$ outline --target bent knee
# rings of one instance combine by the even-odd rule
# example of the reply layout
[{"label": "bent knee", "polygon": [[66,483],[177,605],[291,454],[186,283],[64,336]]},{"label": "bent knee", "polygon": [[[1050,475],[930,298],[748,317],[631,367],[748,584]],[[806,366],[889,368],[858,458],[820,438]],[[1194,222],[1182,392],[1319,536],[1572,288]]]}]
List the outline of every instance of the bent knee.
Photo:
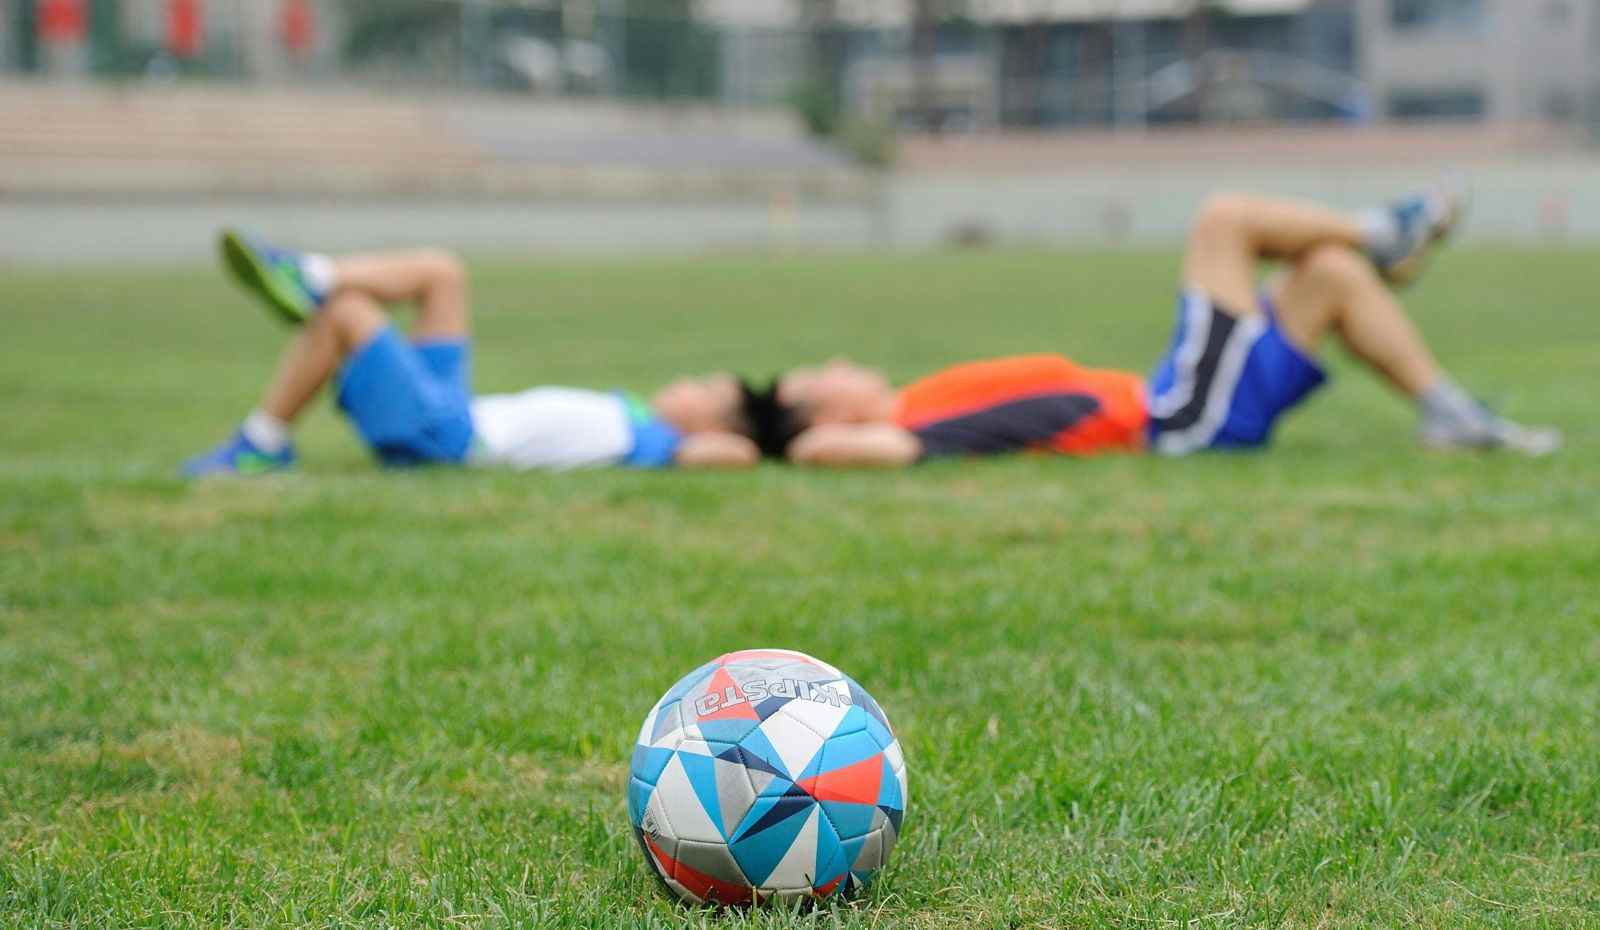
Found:
[{"label": "bent knee", "polygon": [[341,289],[336,291],[326,299],[315,318],[335,322],[366,318],[383,314],[382,308],[368,295],[359,291]]},{"label": "bent knee", "polygon": [[464,286],[467,279],[466,265],[459,255],[447,250],[435,249],[425,251],[419,255],[419,259],[425,263],[429,278],[439,284],[458,287]]},{"label": "bent knee", "polygon": [[1296,264],[1296,271],[1319,280],[1337,283],[1347,283],[1374,275],[1375,271],[1367,258],[1350,246],[1339,244],[1323,244],[1310,249]]},{"label": "bent knee", "polygon": [[1203,202],[1193,223],[1192,233],[1195,237],[1233,232],[1244,228],[1250,211],[1250,198],[1241,194],[1224,192],[1210,195]]},{"label": "bent knee", "polygon": [[327,326],[346,349],[353,349],[363,344],[388,324],[388,318],[382,307],[365,294],[352,291],[339,291],[332,295],[313,318],[312,326]]}]

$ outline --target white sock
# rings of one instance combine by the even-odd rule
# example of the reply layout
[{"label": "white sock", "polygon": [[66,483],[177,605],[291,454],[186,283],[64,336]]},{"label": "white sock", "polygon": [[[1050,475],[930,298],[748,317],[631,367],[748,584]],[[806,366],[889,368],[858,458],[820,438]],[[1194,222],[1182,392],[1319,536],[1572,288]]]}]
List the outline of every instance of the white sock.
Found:
[{"label": "white sock", "polygon": [[1362,230],[1364,248],[1370,254],[1381,254],[1394,250],[1398,245],[1400,231],[1393,212],[1385,207],[1366,209],[1357,215],[1357,220]]},{"label": "white sock", "polygon": [[301,274],[306,284],[319,304],[331,294],[337,285],[337,271],[335,263],[329,256],[315,253],[306,253],[301,256]]},{"label": "white sock", "polygon": [[255,410],[247,417],[241,427],[241,432],[256,448],[270,455],[276,455],[288,447],[292,439],[292,428],[290,424],[260,410]]},{"label": "white sock", "polygon": [[1442,377],[1416,399],[1424,421],[1455,427],[1480,427],[1494,421],[1494,415],[1466,391],[1448,377]]}]

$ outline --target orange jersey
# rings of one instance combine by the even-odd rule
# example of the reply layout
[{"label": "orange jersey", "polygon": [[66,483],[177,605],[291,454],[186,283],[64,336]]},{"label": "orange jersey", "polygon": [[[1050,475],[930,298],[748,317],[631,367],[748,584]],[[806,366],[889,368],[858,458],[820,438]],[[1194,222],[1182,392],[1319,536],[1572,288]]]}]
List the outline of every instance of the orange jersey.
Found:
[{"label": "orange jersey", "polygon": [[1075,455],[1142,449],[1148,417],[1144,380],[1130,373],[1085,368],[1060,355],[1031,355],[956,365],[904,387],[899,396],[894,422],[921,438],[926,456],[995,454],[1019,450]]}]

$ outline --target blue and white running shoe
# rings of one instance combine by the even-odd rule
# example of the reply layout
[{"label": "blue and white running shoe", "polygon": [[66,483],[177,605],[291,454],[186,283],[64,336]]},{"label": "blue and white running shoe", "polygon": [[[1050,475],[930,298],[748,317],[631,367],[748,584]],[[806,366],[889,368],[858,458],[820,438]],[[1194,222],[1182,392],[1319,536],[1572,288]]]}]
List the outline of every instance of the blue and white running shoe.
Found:
[{"label": "blue and white running shoe", "polygon": [[1564,436],[1558,429],[1547,427],[1527,427],[1491,413],[1479,422],[1453,424],[1440,422],[1424,422],[1419,434],[1424,445],[1431,449],[1443,451],[1509,451],[1533,458],[1543,458],[1559,452],[1564,444]]},{"label": "blue and white running shoe", "polygon": [[297,459],[292,444],[275,454],[266,452],[256,446],[240,431],[211,451],[187,461],[182,468],[183,477],[200,478],[219,476],[255,476],[291,470]]},{"label": "blue and white running shoe", "polygon": [[1469,196],[1465,184],[1453,183],[1395,202],[1386,208],[1390,235],[1368,251],[1384,280],[1397,287],[1409,285],[1419,278],[1433,254],[1459,226],[1467,211]]},{"label": "blue and white running shoe", "polygon": [[294,324],[301,324],[318,309],[327,295],[318,291],[306,273],[306,256],[301,253],[275,247],[260,240],[248,238],[233,230],[224,230],[218,242],[223,260],[239,283],[263,301],[287,321]]}]

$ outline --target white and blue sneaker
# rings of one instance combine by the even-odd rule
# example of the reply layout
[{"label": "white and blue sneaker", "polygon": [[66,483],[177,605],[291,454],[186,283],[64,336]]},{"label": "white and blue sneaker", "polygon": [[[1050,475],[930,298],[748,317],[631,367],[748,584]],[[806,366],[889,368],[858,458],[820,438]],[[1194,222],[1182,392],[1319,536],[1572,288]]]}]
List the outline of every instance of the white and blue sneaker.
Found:
[{"label": "white and blue sneaker", "polygon": [[1413,283],[1422,273],[1432,255],[1456,230],[1465,216],[1470,198],[1465,184],[1451,183],[1369,212],[1362,217],[1368,232],[1367,252],[1383,278],[1393,286],[1402,287]]},{"label": "white and blue sneaker", "polygon": [[287,445],[277,453],[266,452],[250,441],[241,430],[213,450],[189,460],[182,466],[182,475],[187,478],[202,478],[218,476],[255,476],[286,471],[292,468],[297,460],[293,445]]},{"label": "white and blue sneaker", "polygon": [[1506,450],[1533,457],[1544,457],[1559,451],[1564,443],[1560,430],[1525,426],[1505,418],[1481,401],[1473,397],[1448,378],[1443,378],[1419,396],[1421,419],[1420,438],[1427,447],[1439,450]]},{"label": "white and blue sneaker", "polygon": [[1427,448],[1440,451],[1509,451],[1533,458],[1541,458],[1553,455],[1562,449],[1564,442],[1563,434],[1555,428],[1525,426],[1491,414],[1480,421],[1468,423],[1425,422],[1419,432],[1419,438]]},{"label": "white and blue sneaker", "polygon": [[318,310],[328,295],[325,280],[329,275],[326,258],[276,247],[258,239],[248,238],[233,230],[226,230],[221,234],[219,245],[223,259],[237,281],[287,321],[294,324],[302,323]]}]

